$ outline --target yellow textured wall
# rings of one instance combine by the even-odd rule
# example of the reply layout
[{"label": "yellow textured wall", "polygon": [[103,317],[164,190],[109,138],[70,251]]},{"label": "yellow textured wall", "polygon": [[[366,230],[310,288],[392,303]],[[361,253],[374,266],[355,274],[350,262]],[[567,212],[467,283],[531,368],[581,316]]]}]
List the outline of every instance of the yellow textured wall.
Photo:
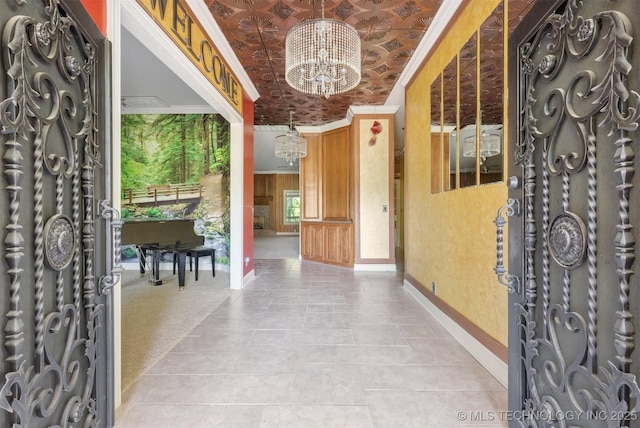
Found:
[{"label": "yellow textured wall", "polygon": [[456,22],[408,87],[406,92],[405,213],[406,224],[405,249],[406,272],[428,290],[436,283],[436,296],[503,345],[507,346],[507,289],[499,284],[493,271],[496,261],[496,233],[493,221],[499,208],[507,202],[507,188],[504,182],[474,187],[469,187],[437,194],[431,194],[430,169],[430,86],[433,81],[501,0],[471,1],[459,16]]}]

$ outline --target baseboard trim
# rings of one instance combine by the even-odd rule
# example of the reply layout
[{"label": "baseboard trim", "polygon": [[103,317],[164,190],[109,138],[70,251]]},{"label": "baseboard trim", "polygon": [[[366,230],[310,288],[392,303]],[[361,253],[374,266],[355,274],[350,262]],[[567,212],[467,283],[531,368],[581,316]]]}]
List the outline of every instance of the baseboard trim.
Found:
[{"label": "baseboard trim", "polygon": [[299,232],[276,232],[276,236],[299,236]]},{"label": "baseboard trim", "polygon": [[246,274],[243,278],[243,288],[246,286],[255,279],[255,269],[252,269],[251,271]]},{"label": "baseboard trim", "polygon": [[398,270],[395,264],[366,264],[360,263],[362,264],[354,264],[353,269],[355,271],[385,271],[394,272]]},{"label": "baseboard trim", "polygon": [[450,334],[486,369],[506,388],[508,387],[508,367],[507,363],[508,353],[507,348],[488,335],[436,296],[427,296],[428,291],[421,291],[425,288],[409,275],[405,274],[404,284],[405,288]]}]

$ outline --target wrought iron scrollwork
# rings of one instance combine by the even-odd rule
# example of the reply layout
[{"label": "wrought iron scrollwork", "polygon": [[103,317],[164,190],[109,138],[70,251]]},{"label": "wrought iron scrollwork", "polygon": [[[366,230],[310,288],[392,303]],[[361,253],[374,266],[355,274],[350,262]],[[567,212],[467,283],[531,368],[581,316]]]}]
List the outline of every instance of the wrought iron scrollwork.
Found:
[{"label": "wrought iron scrollwork", "polygon": [[100,200],[98,203],[98,209],[100,217],[106,220],[110,221],[112,231],[113,251],[113,264],[110,275],[102,276],[99,281],[99,291],[103,294],[109,294],[111,290],[120,280],[122,271],[121,260],[121,234],[122,222],[119,211],[109,206],[110,200]]},{"label": "wrought iron scrollwork", "polygon": [[505,212],[507,217],[520,216],[520,202],[516,199],[508,199],[507,204],[499,209],[494,224],[496,224],[497,260],[494,270],[500,283],[508,288],[509,293],[519,292],[520,282],[519,278],[516,275],[508,274],[504,265],[503,244],[504,241],[503,232],[504,227],[508,221],[502,216]]},{"label": "wrought iron scrollwork", "polygon": [[[636,64],[630,61],[634,39],[630,19],[622,11],[598,9],[605,7],[595,2],[567,1],[564,10],[549,16],[520,51],[519,66],[523,88],[520,97],[522,101],[514,160],[523,166],[525,179],[523,207],[525,246],[524,286],[523,301],[515,305],[519,329],[519,342],[514,348],[522,349],[521,369],[526,380],[523,409],[578,415],[624,415],[637,417],[640,411],[640,385],[631,367],[637,336],[632,320],[630,285],[636,253],[631,197],[635,167],[635,153],[630,132],[637,132],[640,121],[640,95],[630,87],[630,72]],[[600,184],[610,186],[604,179],[598,179],[599,171],[610,172],[611,162],[616,179],[618,222],[599,221],[597,197],[607,192],[597,188]],[[613,248],[618,282],[597,278],[605,269],[599,269],[597,251],[601,248]],[[604,427],[628,426],[629,420],[619,418],[601,419]],[[599,313],[616,316],[613,329],[600,320]],[[614,296],[614,285],[617,289],[617,307],[599,296]],[[532,417],[521,422],[521,426],[542,426]],[[590,17],[585,16],[589,10],[596,10]]]},{"label": "wrought iron scrollwork", "polygon": [[100,159],[101,148],[95,138],[98,133],[95,53],[96,46],[76,23],[59,0],[32,2],[14,0],[15,6],[2,6],[0,16],[3,20],[1,36],[3,99],[0,99],[0,121],[3,153],[0,157],[8,200],[9,224],[3,225],[5,234],[0,245],[4,245],[9,279],[7,290],[9,300],[3,326],[4,372],[0,387],[0,408],[13,427],[46,426],[103,426],[103,407],[97,386],[104,364],[101,359],[105,322],[105,306],[96,294],[93,263],[95,235],[92,222],[94,206],[94,170]]}]

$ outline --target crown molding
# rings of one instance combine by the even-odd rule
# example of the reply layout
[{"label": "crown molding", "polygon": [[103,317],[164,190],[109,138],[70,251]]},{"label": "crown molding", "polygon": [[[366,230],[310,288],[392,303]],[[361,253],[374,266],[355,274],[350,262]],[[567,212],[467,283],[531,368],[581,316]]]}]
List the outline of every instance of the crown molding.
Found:
[{"label": "crown molding", "polygon": [[285,132],[289,131],[289,126],[283,125],[254,125],[254,131],[269,132],[282,132],[287,133]]},{"label": "crown molding", "polygon": [[351,120],[355,115],[376,114],[395,114],[401,106],[397,105],[361,105],[357,106],[350,106],[347,116],[351,115]]}]

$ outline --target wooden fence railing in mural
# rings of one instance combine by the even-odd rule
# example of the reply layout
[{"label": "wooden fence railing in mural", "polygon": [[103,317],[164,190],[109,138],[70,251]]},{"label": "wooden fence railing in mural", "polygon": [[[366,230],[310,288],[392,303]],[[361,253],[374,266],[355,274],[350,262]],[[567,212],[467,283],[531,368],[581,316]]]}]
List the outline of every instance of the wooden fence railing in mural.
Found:
[{"label": "wooden fence railing in mural", "polygon": [[163,184],[161,185],[151,185],[144,188],[130,189],[124,189],[122,193],[122,205],[154,205],[152,206],[162,205],[183,203],[201,199],[203,191],[203,186],[199,184]]}]

